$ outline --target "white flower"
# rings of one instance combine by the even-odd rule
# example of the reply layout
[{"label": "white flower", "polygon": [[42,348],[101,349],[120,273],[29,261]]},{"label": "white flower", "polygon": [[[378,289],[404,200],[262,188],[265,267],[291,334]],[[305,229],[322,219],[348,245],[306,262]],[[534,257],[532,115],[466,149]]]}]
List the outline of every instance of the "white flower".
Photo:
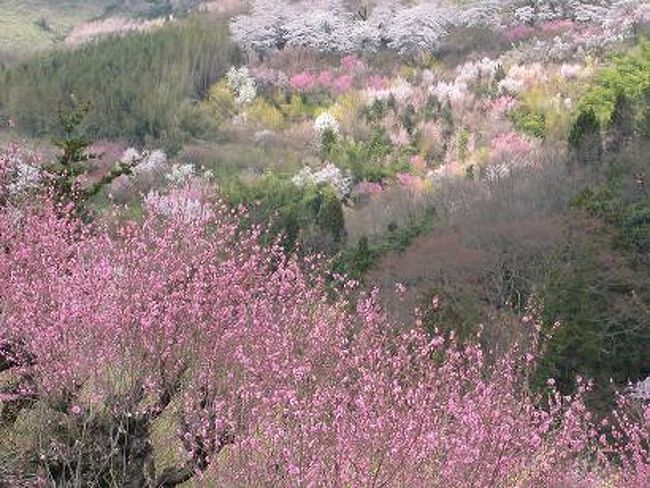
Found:
[{"label": "white flower", "polygon": [[464,82],[446,82],[442,81],[430,89],[430,92],[441,100],[448,100],[452,102],[459,102],[465,99],[469,94],[467,84]]},{"label": "white flower", "polygon": [[407,101],[413,94],[414,90],[413,86],[407,81],[403,78],[399,77],[390,89],[390,93],[395,99],[399,103],[403,103]]},{"label": "white flower", "polygon": [[492,81],[498,69],[499,65],[498,61],[486,57],[476,62],[470,61],[457,68],[457,74],[456,83],[472,83],[477,81],[488,82]]},{"label": "white flower", "polygon": [[320,137],[328,131],[336,135],[338,135],[340,131],[340,124],[332,114],[328,112],[322,112],[315,120],[314,125],[314,129]]},{"label": "white flower", "polygon": [[41,172],[39,168],[25,162],[26,161],[19,160],[13,169],[14,171],[13,178],[8,187],[10,194],[15,195],[38,187],[41,179]]},{"label": "white flower", "polygon": [[250,74],[247,67],[244,66],[240,68],[231,67],[226,76],[229,88],[235,93],[236,103],[241,105],[249,103],[253,101],[257,94],[257,89],[255,81]]},{"label": "white flower", "polygon": [[181,185],[195,174],[195,168],[193,164],[189,163],[185,164],[180,164],[176,163],[172,165],[170,172],[166,175],[166,179],[173,184],[177,185]]},{"label": "white flower", "polygon": [[488,181],[496,181],[500,179],[504,178],[510,175],[511,171],[511,167],[505,163],[493,165],[487,167],[485,171],[485,176]]},{"label": "white flower", "polygon": [[164,195],[152,190],[146,196],[144,200],[145,207],[152,212],[187,223],[194,222],[204,222],[210,219],[213,215],[213,211],[209,204],[202,203],[199,199],[191,197],[183,192],[179,191]]},{"label": "white flower", "polygon": [[128,147],[124,152],[121,158],[122,162],[129,165],[134,164],[142,159],[142,154],[136,149],[132,147]]},{"label": "white flower", "polygon": [[[163,170],[167,162],[167,157],[163,150],[155,150],[150,153],[146,151],[142,153],[139,164],[136,165],[134,170],[135,174],[152,173]],[[122,160],[124,161],[124,156]]]},{"label": "white flower", "polygon": [[296,186],[303,187],[310,185],[316,185],[327,184],[332,186],[336,193],[338,198],[342,199],[350,194],[353,180],[350,174],[342,171],[332,163],[327,163],[321,170],[314,172],[310,167],[306,166],[297,174],[291,180]]},{"label": "white flower", "polygon": [[516,94],[526,89],[534,86],[545,81],[547,77],[544,67],[541,63],[535,63],[528,65],[521,65],[513,66],[508,72],[506,78],[500,81],[498,86],[500,93],[509,93]]},{"label": "white flower", "polygon": [[631,387],[632,395],[634,397],[643,400],[650,400],[650,376],[645,379],[645,380],[637,382],[636,384]]},{"label": "white flower", "polygon": [[569,80],[575,80],[580,78],[584,74],[584,69],[582,65],[578,64],[571,64],[563,63],[560,69],[560,74],[562,78]]},{"label": "white flower", "polygon": [[355,51],[372,52],[387,47],[402,54],[415,54],[425,51],[434,52],[439,49],[453,27],[467,27],[492,24],[498,19],[498,2],[485,0],[465,2],[435,1],[422,2],[407,6],[394,1],[382,1],[371,9],[369,16],[356,16],[345,0],[310,0],[298,1],[276,0],[251,0],[250,14],[236,17],[231,24],[232,37],[244,48],[260,52],[291,46],[298,46],[324,51],[350,52]]},{"label": "white flower", "polygon": [[369,88],[365,90],[365,97],[368,104],[372,104],[376,100],[384,101],[388,99],[392,96],[397,103],[404,103],[411,98],[414,92],[414,88],[409,82],[399,76],[390,88],[378,89]]}]

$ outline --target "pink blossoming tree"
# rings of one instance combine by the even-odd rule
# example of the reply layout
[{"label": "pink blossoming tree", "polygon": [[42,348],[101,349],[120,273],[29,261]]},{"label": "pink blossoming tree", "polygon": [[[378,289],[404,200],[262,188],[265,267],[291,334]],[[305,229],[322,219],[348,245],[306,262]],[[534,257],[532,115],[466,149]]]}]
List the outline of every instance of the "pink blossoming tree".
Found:
[{"label": "pink blossoming tree", "polygon": [[[118,484],[122,486],[174,486],[192,478],[209,486],[594,486],[600,483],[639,487],[648,479],[648,408],[619,409],[606,426],[594,423],[581,400],[589,384],[582,384],[576,397],[562,397],[551,384],[543,394],[532,394],[527,382],[535,362],[539,325],[532,319],[522,324],[525,340],[505,357],[487,361],[481,348],[426,333],[417,320],[413,325],[393,324],[382,312],[375,293],[352,295],[355,284],[342,278],[331,280],[313,257],[300,261],[286,256],[278,246],[260,247],[261,229],[241,230],[245,214],[214,203],[198,218],[189,219],[181,212],[150,212],[140,221],[82,223],[46,200],[0,210],[0,369],[13,373],[12,387],[2,390],[3,422],[12,421],[22,410],[39,407],[45,434],[27,455],[21,470],[7,475],[7,482],[17,485]],[[152,430],[164,415],[173,421],[179,453],[176,466],[157,467],[151,443]],[[45,420],[47,411],[60,420],[51,424]]]}]

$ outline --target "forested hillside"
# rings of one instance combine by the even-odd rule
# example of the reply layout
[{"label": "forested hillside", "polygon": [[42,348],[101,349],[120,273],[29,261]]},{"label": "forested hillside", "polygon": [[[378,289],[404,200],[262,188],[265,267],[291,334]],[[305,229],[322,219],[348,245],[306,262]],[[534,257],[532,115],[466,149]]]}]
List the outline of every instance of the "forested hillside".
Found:
[{"label": "forested hillside", "polygon": [[61,2],[0,0],[0,52],[0,486],[147,487],[197,486],[645,487],[650,473],[650,3],[639,0],[344,1],[314,0]]}]

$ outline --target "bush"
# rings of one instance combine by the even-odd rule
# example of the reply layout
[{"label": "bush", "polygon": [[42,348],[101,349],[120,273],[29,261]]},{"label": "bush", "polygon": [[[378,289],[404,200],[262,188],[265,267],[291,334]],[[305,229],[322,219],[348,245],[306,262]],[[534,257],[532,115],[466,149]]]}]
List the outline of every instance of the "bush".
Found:
[{"label": "bush", "polygon": [[546,118],[543,113],[533,113],[522,110],[516,110],[512,112],[511,117],[516,128],[520,131],[535,137],[543,138],[547,136]]},{"label": "bush", "polygon": [[289,252],[294,251],[298,243],[302,244],[307,248],[302,251],[334,252],[345,237],[342,205],[333,190],[327,186],[311,186],[299,187],[289,180],[272,173],[267,174],[247,185],[236,179],[222,185],[222,189],[228,202],[234,205],[243,204],[250,208],[249,217],[255,223],[271,226],[271,235],[282,234],[282,246]]},{"label": "bush", "polygon": [[202,103],[206,110],[213,118],[218,126],[222,126],[232,118],[236,112],[235,96],[228,86],[226,80],[221,80],[210,87],[206,98]]},{"label": "bush", "polygon": [[381,182],[384,178],[389,178],[401,171],[409,171],[408,157],[401,157],[400,153],[395,153],[389,137],[383,129],[375,129],[369,139],[364,141],[358,141],[348,138],[332,146],[329,156],[338,167],[351,171],[357,181],[368,181]]},{"label": "bush", "polygon": [[603,69],[596,77],[595,82],[580,101],[579,108],[584,111],[590,109],[594,111],[601,125],[607,124],[614,109],[618,95],[623,92],[634,104],[643,103],[644,92],[650,88],[650,42],[644,40],[640,45],[626,55],[615,60],[611,66]]},{"label": "bush", "polygon": [[569,145],[573,151],[574,155],[578,162],[584,165],[599,163],[602,159],[602,147],[601,126],[593,110],[590,109],[580,112],[572,128],[568,139]]},{"label": "bush", "polygon": [[277,131],[284,126],[284,117],[282,112],[277,108],[263,99],[262,98],[258,98],[245,108],[245,113],[248,119],[254,124],[266,129]]},{"label": "bush", "polygon": [[608,127],[609,149],[613,151],[619,151],[625,144],[631,140],[634,135],[636,118],[634,108],[629,98],[622,92],[618,92],[613,110],[608,123]]}]

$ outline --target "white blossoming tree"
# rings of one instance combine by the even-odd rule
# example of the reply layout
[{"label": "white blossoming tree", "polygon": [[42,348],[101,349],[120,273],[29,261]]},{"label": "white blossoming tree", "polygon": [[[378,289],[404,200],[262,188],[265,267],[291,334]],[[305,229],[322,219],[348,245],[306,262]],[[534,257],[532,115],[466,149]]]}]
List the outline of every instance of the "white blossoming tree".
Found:
[{"label": "white blossoming tree", "polygon": [[258,53],[290,46],[308,47],[322,51],[348,52],[373,51],[385,48],[392,49],[403,55],[411,55],[424,51],[435,52],[440,49],[448,34],[455,27],[473,26],[495,22],[500,4],[496,0],[464,2],[459,4],[450,0],[429,0],[413,5],[400,5],[393,1],[384,0],[364,15],[351,11],[342,0],[301,1],[290,3],[286,1],[252,0],[251,13],[234,18],[231,26],[233,37],[244,49]]}]

